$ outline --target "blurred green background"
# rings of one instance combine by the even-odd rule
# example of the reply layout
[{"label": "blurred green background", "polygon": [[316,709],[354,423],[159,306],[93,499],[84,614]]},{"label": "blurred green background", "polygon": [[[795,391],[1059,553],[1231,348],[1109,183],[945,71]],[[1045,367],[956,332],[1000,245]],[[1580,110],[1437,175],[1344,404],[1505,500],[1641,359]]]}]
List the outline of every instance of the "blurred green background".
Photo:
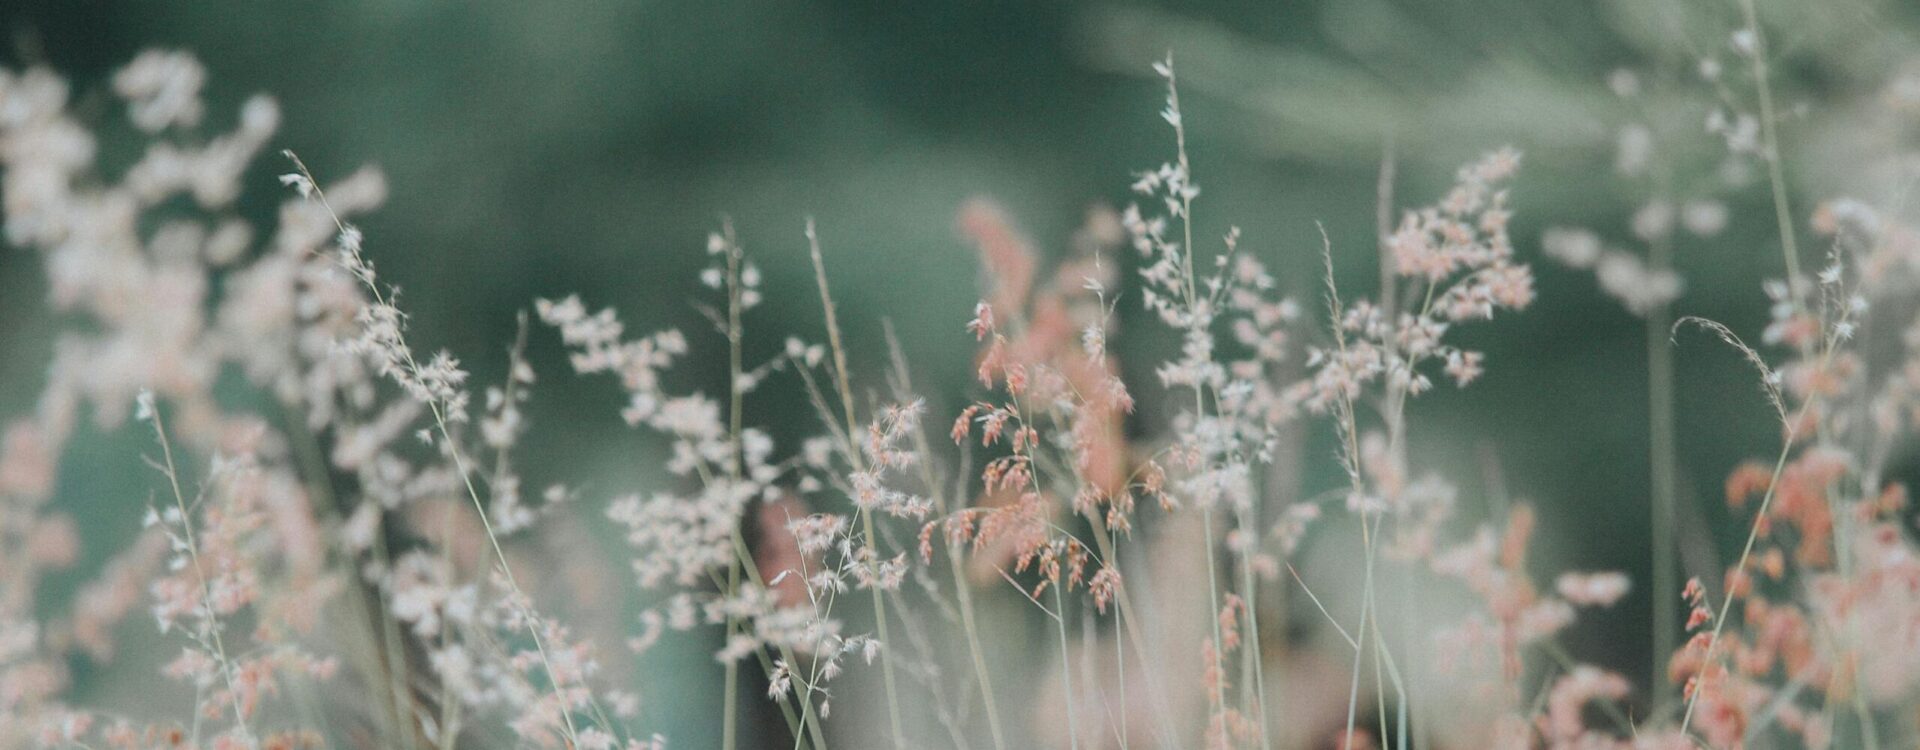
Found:
[{"label": "blurred green background", "polygon": [[[800,227],[816,217],[859,370],[883,365],[880,318],[892,320],[940,422],[969,394],[971,344],[962,327],[977,296],[976,257],[952,228],[955,208],[977,194],[997,198],[1041,245],[1060,249],[1091,203],[1125,204],[1132,173],[1170,158],[1172,137],[1157,115],[1165,93],[1147,65],[1172,50],[1181,74],[1197,179],[1199,235],[1217,237],[1231,224],[1302,298],[1317,301],[1318,221],[1329,230],[1344,291],[1372,288],[1375,174],[1388,141],[1399,157],[1398,203],[1410,207],[1437,198],[1457,165],[1508,143],[1527,152],[1513,200],[1519,254],[1535,259],[1544,226],[1582,223],[1631,248],[1627,224],[1647,185],[1612,173],[1614,132],[1634,115],[1604,84],[1611,70],[1669,71],[1680,99],[1697,56],[1723,51],[1738,14],[1733,3],[1529,0],[1224,0],[1192,3],[972,2],[303,3],[16,0],[0,7],[6,60],[49,64],[77,79],[85,107],[107,118],[104,77],[146,46],[187,48],[207,63],[216,125],[252,92],[274,93],[286,113],[277,146],[296,150],[325,178],[372,162],[389,175],[391,202],[362,223],[384,278],[401,286],[422,348],[450,348],[486,380],[498,379],[517,313],[535,298],[580,293],[590,305],[618,306],[634,331],[674,325],[693,333],[696,351],[716,345],[692,305],[705,235],[728,216],[768,275],[769,304],[749,321],[750,346],[769,354],[789,332],[821,337]],[[1459,334],[1488,353],[1488,376],[1463,392],[1446,386],[1414,405],[1414,461],[1454,478],[1475,513],[1495,485],[1542,508],[1539,570],[1618,568],[1648,580],[1647,415],[1644,326],[1596,290],[1591,277],[1541,262],[1535,308]],[[1764,3],[1789,105],[1807,109],[1785,132],[1797,145],[1827,114],[1872,91],[1912,47],[1913,5]],[[585,466],[588,502],[650,485],[646,441],[620,423],[612,384],[566,378],[556,340],[536,330],[532,353],[544,378],[530,409],[529,487],[571,478]],[[1683,498],[1701,527],[1724,518],[1718,481],[1741,458],[1773,451],[1776,437],[1747,370],[1722,349],[1682,336],[1678,396]],[[1676,312],[1713,317],[1755,337],[1767,314],[1758,284],[1781,273],[1770,203],[1758,184],[1728,194],[1732,227],[1715,241],[1683,240],[1675,255],[1689,287]],[[30,411],[50,351],[41,270],[30,254],[0,253],[0,414]],[[145,494],[138,437],[93,436],[68,456],[62,495],[82,510],[89,543],[130,532]],[[662,728],[686,746],[703,746],[719,675],[702,652],[650,655],[649,716],[686,718]],[[1568,634],[1569,651],[1645,680],[1650,606],[1646,590]],[[751,407],[782,438],[812,431],[806,402],[777,387]],[[1844,159],[1789,163],[1803,216],[1811,196],[1847,186]],[[1149,364],[1171,348],[1151,333],[1117,346],[1139,391],[1151,392]],[[246,209],[265,219],[280,196],[278,156],[257,165]],[[1332,447],[1309,442],[1310,491],[1335,484]],[[724,358],[705,358],[683,384],[721,386]],[[1674,104],[1669,127],[1697,135],[1700,110]],[[1162,413],[1148,396],[1136,431],[1151,435]],[[1123,305],[1123,326],[1150,330],[1133,305]]]}]

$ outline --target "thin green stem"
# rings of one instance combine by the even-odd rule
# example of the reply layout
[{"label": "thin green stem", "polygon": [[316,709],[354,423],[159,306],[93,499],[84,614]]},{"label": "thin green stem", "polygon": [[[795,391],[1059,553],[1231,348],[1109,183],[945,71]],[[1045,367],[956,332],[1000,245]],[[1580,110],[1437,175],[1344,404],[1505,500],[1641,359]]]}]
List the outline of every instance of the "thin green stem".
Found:
[{"label": "thin green stem", "polygon": [[[1678,619],[1677,516],[1677,465],[1674,413],[1674,363],[1668,331],[1671,327],[1667,305],[1658,305],[1646,317],[1646,340],[1649,376],[1649,444],[1651,491],[1653,638],[1653,661],[1651,675],[1655,706],[1668,706],[1674,689],[1670,681],[1661,678],[1667,661],[1675,652]],[[1655,269],[1665,268],[1664,260],[1657,251],[1653,260]]]},{"label": "thin green stem", "polygon": [[1772,94],[1765,36],[1759,22],[1754,0],[1740,0],[1746,30],[1751,37],[1752,47],[1748,56],[1757,89],[1762,143],[1786,268],[1787,279],[1793,292],[1792,304],[1798,312],[1802,304],[1805,281],[1801,276],[1795,229],[1784,173],[1778,135],[1778,120]]},{"label": "thin green stem", "polygon": [[1063,691],[1066,708],[1066,719],[1071,747],[1077,750],[1080,746],[1075,705],[1078,702],[1071,677],[1070,650],[1065,621],[1065,611],[1061,592],[1064,587],[1057,582],[1052,588],[1055,602],[1054,613],[1061,652]]},{"label": "thin green stem", "polygon": [[[726,335],[729,354],[729,431],[730,454],[728,466],[729,480],[738,484],[743,472],[743,407],[744,393],[742,385],[742,283],[741,278],[742,252],[730,222],[724,225],[728,311]],[[736,746],[739,677],[738,660],[729,658],[725,663],[724,670],[722,750],[733,750]],[[737,555],[729,561],[725,593],[730,597],[737,594],[743,557]],[[731,638],[741,625],[736,617],[729,613],[726,624],[727,637]]]},{"label": "thin green stem", "polygon": [[[1211,668],[1219,680],[1226,680],[1226,674],[1222,652],[1225,648],[1220,616],[1219,589],[1215,558],[1216,546],[1212,510],[1211,506],[1204,506],[1202,512],[1205,544],[1204,553],[1207,561],[1209,602],[1210,608],[1208,619],[1212,632]],[[1227,703],[1224,690],[1210,690],[1210,697],[1218,696],[1212,709],[1217,712],[1225,712]]]},{"label": "thin green stem", "polygon": [[[856,472],[864,470],[864,463],[860,449],[854,438],[857,426],[844,345],[826,275],[823,256],[814,222],[809,218],[805,230],[825,318],[839,395],[844,411],[847,456]],[[870,587],[876,624],[876,634],[882,645],[880,658],[887,699],[889,723],[895,748],[907,747],[899,706],[899,693],[892,659],[884,592],[878,586]],[[857,511],[862,532],[869,546],[878,544],[871,512],[863,508]]]},{"label": "thin green stem", "polygon": [[[1241,552],[1243,588],[1245,595],[1245,610],[1247,615],[1249,634],[1243,647],[1247,649],[1255,691],[1254,695],[1262,748],[1271,748],[1271,737],[1268,718],[1268,706],[1264,675],[1264,665],[1261,661],[1257,592],[1258,588],[1252,565],[1252,548]],[[1243,519],[1240,525],[1244,529],[1250,529],[1254,525]],[[1251,515],[1250,509],[1243,514]]]},{"label": "thin green stem", "polygon": [[[750,564],[751,554],[737,526],[730,538],[737,557],[742,563],[741,568],[751,583],[759,587],[765,587],[765,582],[760,576],[757,568]],[[800,720],[807,730],[815,748],[819,750],[826,750],[827,746],[824,735],[819,725],[810,700],[802,703]],[[799,664],[794,653],[787,645],[780,645],[778,649],[783,660],[789,665]],[[755,649],[768,676],[773,673],[774,665],[763,649]],[[782,704],[783,709],[792,710]]]}]

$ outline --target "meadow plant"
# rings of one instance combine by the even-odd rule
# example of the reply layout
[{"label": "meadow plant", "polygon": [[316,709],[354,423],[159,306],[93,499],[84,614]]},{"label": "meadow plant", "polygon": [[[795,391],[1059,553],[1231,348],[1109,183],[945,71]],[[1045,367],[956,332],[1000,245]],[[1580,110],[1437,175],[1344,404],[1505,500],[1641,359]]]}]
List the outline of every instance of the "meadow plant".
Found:
[{"label": "meadow plant", "polygon": [[[1357,251],[1322,229],[1300,244],[1324,272],[1290,284],[1237,227],[1210,240],[1173,58],[1157,62],[1173,144],[1167,162],[1136,174],[1125,208],[1093,207],[1062,253],[1045,253],[1004,206],[982,197],[958,207],[956,227],[983,267],[979,302],[945,342],[889,342],[889,352],[852,351],[830,285],[831,244],[810,220],[801,233],[823,327],[788,331],[756,314],[776,292],[726,220],[707,238],[699,301],[711,330],[630,332],[617,313],[574,296],[530,301],[497,383],[479,383],[452,352],[423,349],[357,218],[381,205],[389,187],[376,169],[323,178],[286,152],[277,217],[264,230],[243,219],[237,203],[281,116],[264,95],[223,114],[202,103],[207,71],[184,51],[144,52],[109,82],[140,148],[128,164],[111,163],[66,81],[45,68],[0,72],[0,198],[9,253],[38,262],[59,327],[36,408],[6,426],[0,465],[0,748],[520,747],[640,750],[667,746],[633,679],[664,649],[708,648],[724,689],[711,714],[721,746],[1343,747],[1653,748],[1910,745],[1920,677],[1920,560],[1896,462],[1920,418],[1920,326],[1912,315],[1920,242],[1900,200],[1828,199],[1801,217],[1788,193],[1766,47],[1750,5],[1725,54],[1696,61],[1711,102],[1698,130],[1657,129],[1652,97],[1686,78],[1619,71],[1607,83],[1626,105],[1613,162],[1646,196],[1621,233],[1554,227],[1537,244],[1647,322],[1654,480],[1652,581],[1578,568],[1544,576],[1530,557],[1543,509],[1464,485],[1411,450],[1415,399],[1467,388],[1499,366],[1461,335],[1541,305],[1528,246],[1509,235],[1524,158],[1499,147],[1464,165],[1431,204],[1398,206],[1391,158],[1382,171],[1377,235],[1357,252],[1379,269],[1373,289],[1340,284],[1335,261]],[[1743,540],[1731,565],[1679,582],[1672,348],[1701,330],[1747,359],[1779,427],[1779,454],[1732,467],[1723,494]],[[593,478],[527,488],[515,452],[539,433],[525,415],[539,383],[528,340],[558,340],[576,376],[612,376],[622,396],[607,409],[644,436],[646,486],[609,487]],[[1728,199],[1764,171],[1786,267],[1764,290],[1770,324],[1754,335],[1673,312],[1687,299],[1672,248],[1729,229]],[[154,489],[83,526],[56,501],[62,459],[86,419],[97,431],[141,430]],[[1560,636],[1639,594],[1654,600],[1655,677],[1646,685],[1568,652]],[[913,386],[913,347],[973,347],[973,389],[953,409]],[[182,687],[135,703],[87,702],[86,675],[144,672]],[[1713,139],[1725,160],[1701,181],[1668,155],[1679,138]],[[581,536],[581,518],[608,520],[627,542],[619,577]],[[814,407],[806,424],[769,423],[756,406],[768,389],[790,389]],[[66,597],[41,595],[47,576],[88,559],[90,581]],[[725,389],[703,393],[689,366],[725,357]],[[785,724],[755,728],[741,711],[764,699]],[[1799,241],[1825,245],[1823,270],[1802,274]],[[1123,357],[1153,357],[1155,341],[1172,347],[1130,382]],[[1305,487],[1313,461],[1335,468],[1328,486]],[[1122,320],[1144,324],[1140,344],[1121,345]]]}]

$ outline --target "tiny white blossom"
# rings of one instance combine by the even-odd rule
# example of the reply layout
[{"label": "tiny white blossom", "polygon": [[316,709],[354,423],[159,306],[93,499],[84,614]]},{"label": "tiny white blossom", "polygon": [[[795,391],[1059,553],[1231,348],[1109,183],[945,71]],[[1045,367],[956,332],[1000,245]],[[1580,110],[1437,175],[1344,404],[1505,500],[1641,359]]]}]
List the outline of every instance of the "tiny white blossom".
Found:
[{"label": "tiny white blossom", "polygon": [[302,198],[310,198],[314,190],[313,182],[302,174],[290,173],[279,176],[280,182],[284,185],[293,187]]}]

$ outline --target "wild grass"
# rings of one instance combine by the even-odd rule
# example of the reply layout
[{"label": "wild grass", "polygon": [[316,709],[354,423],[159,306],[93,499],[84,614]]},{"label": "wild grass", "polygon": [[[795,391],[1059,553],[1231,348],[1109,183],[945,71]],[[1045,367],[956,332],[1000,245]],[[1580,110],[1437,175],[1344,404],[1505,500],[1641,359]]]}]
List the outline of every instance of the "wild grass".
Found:
[{"label": "wild grass", "polygon": [[[862,353],[835,303],[831,236],[807,219],[787,249],[811,263],[811,289],[774,289],[727,220],[707,240],[699,306],[712,330],[637,332],[576,296],[528,301],[500,383],[479,383],[451,352],[423,353],[393,284],[374,270],[382,248],[353,224],[386,198],[378,172],[318,176],[289,151],[277,221],[257,228],[236,217],[240,187],[279,125],[272,99],[247,100],[231,133],[204,130],[204,68],[185,52],[146,52],[113,77],[110,89],[146,148],[131,165],[110,174],[69,83],[47,69],[0,71],[0,193],[10,254],[37,262],[62,325],[37,408],[7,428],[0,467],[0,747],[533,747],[636,750],[669,745],[640,687],[676,689],[655,647],[709,651],[720,687],[704,717],[720,747],[1619,748],[1905,746],[1920,736],[1920,567],[1906,491],[1893,472],[1920,415],[1920,338],[1913,314],[1920,246],[1905,195],[1824,201],[1797,217],[1767,39],[1750,0],[1723,54],[1616,74],[1608,84],[1628,104],[1616,164],[1647,201],[1618,232],[1559,226],[1536,240],[1509,234],[1526,171],[1518,149],[1491,148],[1426,204],[1399,205],[1395,146],[1380,168],[1375,238],[1254,239],[1207,211],[1173,57],[1150,65],[1166,88],[1167,162],[1135,174],[1125,208],[1094,207],[1060,252],[1045,252],[1006,209],[985,198],[957,207],[957,231],[981,258],[980,300],[949,341],[899,341]],[[1544,577],[1530,554],[1545,505],[1475,500],[1411,448],[1425,399],[1444,399],[1499,367],[1460,334],[1554,302],[1535,287],[1534,252],[1581,271],[1645,324],[1652,578],[1642,592],[1621,572],[1568,570]],[[1775,458],[1728,469],[1724,498],[1743,542],[1724,571],[1681,565],[1683,539],[1675,360],[1703,329],[1746,358],[1780,427]],[[529,337],[559,341],[573,376],[609,376],[621,393],[606,409],[648,437],[646,486],[612,487],[590,475],[533,492],[516,468],[535,385],[550,382],[526,357]],[[1713,141],[1724,167],[1763,169],[1779,247],[1780,277],[1753,300],[1772,320],[1756,337],[1688,314],[1676,247],[1716,239],[1744,182],[1684,173],[1686,140]],[[54,481],[81,418],[118,430],[130,416],[152,427],[156,488],[111,523],[147,529],[127,548],[86,555]],[[1651,596],[1653,671],[1641,685],[1561,643],[1569,628],[1637,595]],[[976,384],[960,397],[916,390],[915,349],[969,347]],[[76,688],[90,673],[176,684],[137,705],[84,705]],[[821,329],[789,328],[759,312],[768,295],[793,293],[819,308]],[[1689,90],[1709,102],[1705,128],[1677,130],[1654,109]],[[1320,257],[1321,277],[1288,287],[1268,263],[1294,245]],[[49,574],[80,565],[97,579],[68,601],[37,595]],[[625,539],[618,560],[565,535],[601,522]],[[1336,257],[1378,257],[1373,289],[1340,283]],[[775,419],[760,403],[772,388],[800,394],[812,412]],[[1120,358],[1154,352],[1153,341],[1174,343],[1146,378],[1128,379]],[[726,388],[704,393],[688,369],[725,358]],[[1115,347],[1123,305],[1140,311],[1142,345]],[[1798,247],[1826,243],[1824,269],[1805,275]],[[1339,481],[1310,488],[1298,465],[1329,465]],[[629,591],[639,606],[579,591]],[[227,398],[233,380],[257,398]]]}]

